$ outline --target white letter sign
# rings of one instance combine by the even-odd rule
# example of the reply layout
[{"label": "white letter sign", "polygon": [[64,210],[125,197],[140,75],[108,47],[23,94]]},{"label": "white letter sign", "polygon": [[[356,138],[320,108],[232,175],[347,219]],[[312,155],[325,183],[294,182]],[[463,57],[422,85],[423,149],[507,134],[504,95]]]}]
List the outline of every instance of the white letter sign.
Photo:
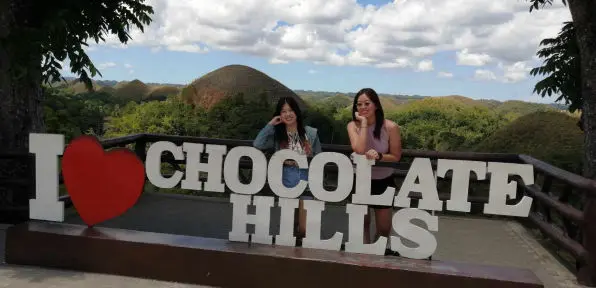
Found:
[{"label": "white letter sign", "polygon": [[[267,161],[265,155],[256,148],[243,146],[239,146],[230,150],[224,162],[224,177],[226,184],[230,190],[236,193],[248,195],[252,195],[261,191],[265,184],[267,179]],[[252,162],[252,181],[248,184],[241,183],[239,177],[240,159],[245,156],[251,158]]]},{"label": "white letter sign", "polygon": [[173,188],[179,183],[183,176],[183,173],[179,171],[175,171],[173,175],[169,178],[163,177],[161,170],[161,158],[162,152],[167,151],[173,154],[174,160],[184,160],[184,155],[181,147],[178,146],[171,142],[161,141],[152,144],[148,149],[145,162],[145,169],[148,180],[155,186],[159,188]]},{"label": "white letter sign", "polygon": [[[352,162],[344,155],[340,153],[330,152],[324,152],[316,155],[311,161],[309,171],[309,187],[314,197],[319,200],[327,202],[339,202],[344,200],[351,193],[354,176],[352,166]],[[336,191],[328,191],[323,187],[324,173],[324,166],[328,163],[336,163],[338,170]]]},{"label": "white letter sign", "polygon": [[53,221],[60,222],[64,221],[64,202],[58,200],[59,190],[58,156],[63,154],[64,148],[64,136],[55,134],[41,134],[31,133],[29,136],[29,152],[35,154],[35,173],[36,177],[35,186],[35,199],[30,199],[29,204],[29,218],[32,219]]},{"label": "white letter sign", "polygon": [[[187,152],[186,171],[185,178],[181,183],[181,189],[196,190],[198,191],[203,189],[210,192],[225,192],[225,185],[221,181],[221,177],[223,160],[223,156],[226,152],[226,145],[213,145],[209,144],[205,145],[198,143],[183,143],[183,150]],[[199,172],[201,171],[207,173],[207,181],[204,188],[201,187],[203,183],[199,179]],[[206,145],[205,151],[208,155],[207,163],[201,163],[201,156]]]},{"label": "white letter sign", "polygon": [[325,202],[314,200],[304,200],[304,207],[306,211],[306,236],[303,240],[302,246],[305,248],[312,248],[328,250],[340,250],[343,237],[343,233],[339,232],[336,232],[331,239],[321,240],[321,215],[325,208]]},{"label": "white letter sign", "polygon": [[[247,224],[255,224],[255,233],[252,238],[252,242],[264,244],[272,244],[272,237],[269,232],[270,224],[270,212],[274,202],[273,197],[263,196],[257,196],[234,194],[230,194],[230,202],[233,206],[233,215],[232,230],[229,234],[229,240],[231,241],[248,242]],[[252,196],[256,212],[253,216],[248,214],[248,207],[251,202]]]},{"label": "white letter sign", "polygon": [[377,241],[371,244],[363,244],[364,236],[364,217],[368,212],[368,206],[352,204],[346,204],[346,211],[349,215],[349,229],[348,231],[349,235],[348,240],[345,244],[345,248],[346,252],[380,255],[384,255],[388,240],[387,237],[381,236],[377,239]]},{"label": "white letter sign", "polygon": [[[232,228],[228,235],[230,241],[286,246],[296,246],[295,225],[296,215],[301,202],[306,214],[306,234],[302,241],[302,247],[339,251],[345,235],[337,230],[330,239],[321,239],[322,218],[327,202],[340,202],[350,199],[345,205],[348,227],[345,252],[384,255],[388,247],[406,258],[425,259],[433,255],[438,245],[434,234],[439,228],[438,216],[431,215],[425,210],[440,211],[444,208],[437,189],[437,177],[444,178],[452,171],[450,195],[445,209],[470,213],[472,204],[468,200],[470,176],[473,171],[478,181],[490,177],[489,199],[482,212],[489,214],[524,217],[529,215],[533,198],[522,195],[518,204],[508,205],[506,200],[517,197],[517,182],[509,180],[510,175],[519,175],[526,186],[534,184],[534,166],[527,164],[438,159],[435,171],[429,158],[414,158],[400,188],[391,184],[383,191],[374,191],[376,195],[371,194],[372,169],[376,162],[356,153],[351,153],[351,158],[342,153],[324,152],[316,154],[310,162],[307,157],[289,149],[277,150],[269,160],[262,151],[250,146],[238,146],[228,151],[226,145],[195,143],[176,144],[168,141],[157,141],[147,149],[145,162],[131,151],[118,151],[103,154],[110,162],[93,162],[89,155],[101,156],[107,145],[97,142],[90,136],[85,136],[99,153],[72,152],[73,143],[65,150],[64,135],[30,133],[29,138],[29,152],[35,155],[35,197],[29,201],[29,219],[64,222],[64,203],[59,200],[59,166],[66,176],[65,185],[72,197],[73,203],[81,219],[90,226],[121,215],[120,209],[106,218],[83,217],[85,211],[83,203],[91,203],[91,207],[100,212],[110,211],[102,201],[106,200],[116,207],[125,201],[130,209],[143,193],[146,177],[154,186],[164,189],[174,188],[180,183],[181,189],[224,193],[229,188],[232,207]],[[364,244],[365,216],[376,217],[370,205],[380,205],[392,208],[391,226],[397,236],[373,238],[374,242]],[[169,152],[177,162],[185,162],[185,171],[174,171],[172,176],[163,176],[161,159],[164,152]],[[283,180],[300,175],[284,175],[289,171],[297,172],[301,169],[308,169],[308,180],[300,179],[294,187],[286,187]],[[252,175],[250,183],[242,183],[239,174],[244,157],[252,161]],[[337,184],[334,188],[325,185],[325,167],[337,165]],[[279,235],[270,234],[272,209],[277,202],[279,209]],[[422,196],[417,208],[410,208],[410,192],[419,192]],[[77,197],[77,190],[86,197],[93,196],[90,201],[80,202]],[[308,189],[317,200],[307,200],[301,196]],[[266,184],[275,196],[264,196]],[[404,238],[416,243],[415,247],[405,246]],[[72,179],[87,185],[78,190]],[[105,186],[98,184],[109,183],[110,178],[119,185]],[[129,190],[133,193],[128,199],[120,200]],[[248,233],[248,224],[254,225],[255,233]],[[419,226],[413,223],[414,218],[425,225]],[[57,160],[61,154],[66,154],[61,163]],[[287,166],[287,160],[293,161],[296,166]],[[248,213],[249,206],[254,207],[256,212]],[[97,178],[98,172],[108,172]],[[70,173],[70,171],[83,172],[87,174]],[[78,166],[69,163],[93,165]],[[139,143],[151,140],[150,136]]]},{"label": "white letter sign", "polygon": [[453,160],[447,159],[438,159],[437,168],[437,177],[444,178],[448,170],[452,170],[451,196],[449,200],[447,200],[447,209],[451,211],[470,212],[471,204],[468,200],[470,172],[474,172],[477,176],[477,180],[484,180],[486,176],[486,163],[478,161]]},{"label": "white letter sign", "polygon": [[354,153],[352,156],[353,160],[356,165],[356,175],[355,192],[352,198],[352,203],[357,204],[376,205],[391,206],[394,199],[395,190],[396,189],[390,186],[380,195],[371,195],[371,162],[365,156]]},{"label": "white letter sign", "polygon": [[[437,246],[437,242],[435,236],[428,231],[437,232],[438,230],[438,216],[433,216],[423,210],[411,208],[405,208],[397,211],[393,216],[393,228],[400,237],[391,236],[391,249],[396,252],[405,257],[415,259],[424,259],[433,255]],[[414,248],[405,246],[401,241],[401,238],[405,238],[417,243],[418,247]],[[411,223],[412,218],[422,220],[427,226],[427,230]]]},{"label": "white letter sign", "polygon": [[[410,198],[408,197],[410,192],[419,192],[422,194],[422,198],[419,202],[418,209],[442,211],[443,202],[439,200],[437,187],[430,159],[426,158],[415,158],[398,193],[395,197],[394,204],[397,207],[410,208]],[[418,179],[420,183],[415,183],[416,179]]]},{"label": "white letter sign", "polygon": [[534,184],[534,177],[533,166],[529,164],[501,163],[488,163],[488,172],[491,173],[490,184],[489,199],[488,203],[484,205],[484,214],[491,214],[524,217],[528,217],[532,204],[533,198],[524,195],[519,203],[512,205],[506,205],[506,200],[507,196],[515,198],[517,190],[517,181],[508,182],[509,175],[519,175],[522,179],[525,185],[530,185]]},{"label": "white letter sign", "polygon": [[293,160],[298,164],[298,168],[303,169],[308,168],[308,162],[306,156],[300,155],[295,151],[288,149],[284,149],[276,152],[269,161],[268,170],[268,182],[269,186],[274,193],[280,197],[291,198],[296,198],[300,196],[308,185],[308,181],[300,180],[299,184],[291,188],[283,186],[282,179],[283,164],[285,160]]}]

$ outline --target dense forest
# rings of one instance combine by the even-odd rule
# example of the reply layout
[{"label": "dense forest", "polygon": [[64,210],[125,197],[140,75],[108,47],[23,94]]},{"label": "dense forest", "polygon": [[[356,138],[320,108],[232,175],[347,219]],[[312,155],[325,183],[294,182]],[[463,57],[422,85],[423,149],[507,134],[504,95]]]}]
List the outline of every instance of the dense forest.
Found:
[{"label": "dense forest", "polygon": [[[149,84],[137,80],[129,82],[98,82],[94,91],[87,91],[81,83],[72,83],[44,88],[45,98],[45,119],[49,132],[65,134],[68,140],[82,134],[92,134],[104,139],[137,133],[150,133],[236,139],[253,139],[261,128],[271,119],[273,110],[272,96],[265,92],[245,93],[239,92],[216,103],[208,108],[186,104],[182,96],[184,86]],[[525,153],[567,170],[577,172],[581,169],[582,131],[577,127],[578,115],[566,112],[555,105],[542,104],[514,101],[476,100],[460,96],[431,97],[399,95],[381,95],[386,117],[401,125],[403,148],[445,151],[469,151]],[[353,95],[343,93],[304,91],[295,91],[306,103],[308,108],[304,111],[306,124],[318,128],[322,143],[348,144],[346,125],[351,118],[351,107]]]}]

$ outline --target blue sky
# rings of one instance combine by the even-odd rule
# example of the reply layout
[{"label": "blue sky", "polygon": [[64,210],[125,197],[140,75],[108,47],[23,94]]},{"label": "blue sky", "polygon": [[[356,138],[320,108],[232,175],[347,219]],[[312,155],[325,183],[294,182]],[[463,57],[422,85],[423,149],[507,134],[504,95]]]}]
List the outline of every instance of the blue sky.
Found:
[{"label": "blue sky", "polygon": [[[437,96],[457,94],[477,99],[516,100],[552,102],[553,98],[542,99],[531,93],[536,80],[530,77],[528,71],[540,63],[534,56],[539,41],[545,36],[554,36],[568,13],[565,8],[557,7],[538,15],[531,15],[516,0],[502,0],[509,5],[489,5],[493,0],[468,0],[469,5],[458,8],[446,7],[440,12],[424,12],[427,17],[423,19],[414,15],[429,7],[431,0],[389,2],[378,0],[357,1],[343,0],[328,1],[312,0],[299,8],[278,7],[263,11],[263,21],[250,15],[251,7],[237,5],[235,0],[207,1],[201,7],[190,1],[154,0],[156,13],[152,24],[143,34],[133,33],[134,40],[126,47],[116,47],[115,41],[93,46],[88,53],[103,75],[102,80],[139,80],[149,82],[186,84],[208,72],[229,64],[242,64],[258,69],[293,89],[354,92],[363,87],[371,87],[381,93]],[[523,29],[511,29],[516,23],[534,21],[536,25]],[[222,16],[207,19],[214,11],[235,15],[222,20]],[[252,0],[256,10],[270,0]],[[410,64],[392,68],[379,68],[394,65],[401,60]],[[184,18],[188,20],[178,24],[178,18]],[[284,24],[270,26],[272,21]],[[474,15],[464,20],[461,15]],[[474,27],[485,27],[481,32]],[[241,13],[245,10],[247,15],[243,18]]]}]

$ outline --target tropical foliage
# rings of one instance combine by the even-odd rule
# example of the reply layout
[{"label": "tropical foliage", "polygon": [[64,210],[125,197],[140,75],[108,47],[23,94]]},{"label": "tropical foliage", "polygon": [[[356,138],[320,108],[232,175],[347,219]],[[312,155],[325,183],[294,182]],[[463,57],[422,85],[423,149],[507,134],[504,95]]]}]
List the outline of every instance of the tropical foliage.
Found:
[{"label": "tropical foliage", "polygon": [[556,102],[562,101],[569,106],[569,110],[573,112],[581,108],[582,102],[582,97],[580,92],[581,80],[580,59],[573,22],[565,22],[561,31],[556,38],[547,38],[541,41],[540,45],[544,47],[537,52],[538,57],[544,59],[543,65],[532,69],[529,73],[534,76],[538,75],[542,76],[547,75],[545,78],[537,82],[533,91],[544,97],[548,95],[549,97],[557,95]]},{"label": "tropical foliage", "polygon": [[[407,101],[384,108],[386,117],[401,125],[403,147],[407,149],[419,149],[443,151],[468,151],[505,152],[516,147],[526,147],[519,152],[537,156],[563,168],[575,169],[569,163],[574,162],[581,163],[580,153],[569,153],[564,157],[556,156],[557,147],[564,145],[566,149],[580,151],[583,147],[579,141],[564,142],[581,133],[576,125],[577,115],[570,114],[549,105],[515,101],[480,101],[460,96],[440,97],[418,97],[409,99],[405,96],[399,96]],[[95,92],[71,93],[67,85],[61,89],[46,89],[45,117],[49,131],[67,135],[67,139],[85,133],[92,133],[100,137],[108,138],[138,133],[148,133],[234,139],[253,139],[259,131],[273,116],[273,107],[269,94],[264,92],[249,94],[238,93],[232,97],[223,98],[208,109],[199,105],[189,105],[184,99],[184,89],[170,87],[163,99],[139,101],[122,95],[122,91],[132,83],[144,90],[156,91],[156,89],[139,81],[135,81],[122,84],[113,83],[115,93],[109,94],[104,87]],[[352,95],[319,92],[320,94],[311,91],[306,104],[308,108],[304,111],[305,123],[317,128],[322,142],[332,144],[349,144],[345,125],[351,120]],[[539,127],[549,127],[548,141],[535,135]],[[532,137],[538,137],[537,143],[547,146],[540,148],[532,143]],[[391,101],[393,96],[383,95],[384,102]],[[553,157],[545,155],[545,151],[553,152]],[[519,127],[536,127],[524,130]],[[539,114],[550,111],[555,114]],[[564,121],[558,118],[565,116]],[[504,143],[498,146],[495,142]]]}]

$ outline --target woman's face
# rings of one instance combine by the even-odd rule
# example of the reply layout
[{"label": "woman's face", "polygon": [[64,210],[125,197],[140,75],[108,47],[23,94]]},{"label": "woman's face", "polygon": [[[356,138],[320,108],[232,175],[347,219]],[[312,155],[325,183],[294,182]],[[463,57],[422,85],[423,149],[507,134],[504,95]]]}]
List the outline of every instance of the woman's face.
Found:
[{"label": "woman's face", "polygon": [[356,106],[357,106],[357,111],[359,115],[367,118],[374,117],[374,113],[376,109],[375,105],[366,94],[361,94],[358,98]]},{"label": "woman's face", "polygon": [[280,114],[281,119],[284,124],[287,125],[292,125],[296,123],[296,115],[295,113],[290,106],[286,102],[282,107]]}]

